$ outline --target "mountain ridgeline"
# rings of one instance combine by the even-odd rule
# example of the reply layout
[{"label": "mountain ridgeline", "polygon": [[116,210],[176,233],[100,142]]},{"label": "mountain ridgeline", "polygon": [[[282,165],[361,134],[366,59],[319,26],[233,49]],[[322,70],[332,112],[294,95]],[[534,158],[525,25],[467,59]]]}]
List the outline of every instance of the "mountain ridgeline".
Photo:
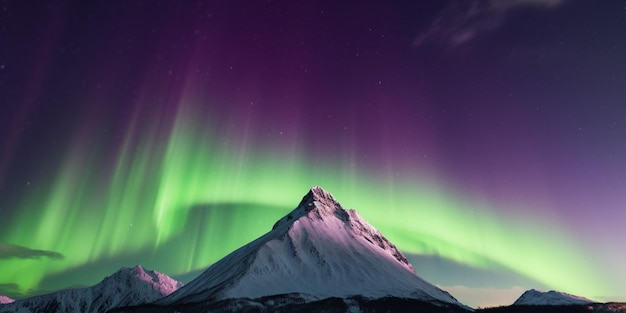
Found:
[{"label": "mountain ridgeline", "polygon": [[34,313],[79,312],[105,312],[113,308],[124,306],[138,305],[155,301],[182,287],[182,283],[173,279],[166,275],[155,271],[148,271],[140,266],[130,268],[123,268],[94,286],[82,288],[64,290],[53,293],[15,301],[11,303],[0,305],[0,313],[23,313],[30,312]]},{"label": "mountain ridgeline", "polygon": [[626,312],[626,303],[595,303],[588,299],[554,291],[544,292],[532,289],[526,292],[511,306],[473,310],[457,301],[453,296],[421,278],[403,254],[376,229],[369,224],[354,210],[346,210],[328,193],[319,187],[313,187],[294,210],[276,222],[268,233],[236,250],[209,267],[203,273],[186,285],[156,271],[146,271],[140,266],[122,269],[92,287],[59,291],[51,294],[16,301],[0,295],[0,313],[59,313],[79,312],[102,313],[106,312],[127,313],[274,312],[430,312],[465,313],[473,311],[493,313],[558,312]]}]

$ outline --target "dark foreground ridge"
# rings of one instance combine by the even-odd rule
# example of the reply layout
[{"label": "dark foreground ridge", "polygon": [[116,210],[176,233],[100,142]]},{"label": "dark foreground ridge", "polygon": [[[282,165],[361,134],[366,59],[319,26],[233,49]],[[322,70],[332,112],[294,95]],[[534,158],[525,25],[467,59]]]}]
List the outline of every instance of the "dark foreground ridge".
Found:
[{"label": "dark foreground ridge", "polygon": [[[301,313],[320,312],[333,313],[362,312],[366,313],[385,312],[455,313],[468,313],[469,311],[457,306],[442,306],[414,299],[391,297],[372,299],[356,296],[345,299],[334,297],[312,302],[308,302],[295,294],[293,295],[280,295],[253,299],[231,299],[210,303],[163,307],[154,305],[145,305],[129,308],[112,309],[110,313],[169,313],[173,312],[186,313],[198,313],[202,312],[223,313],[229,312],[248,313],[275,312],[288,312]],[[476,309],[474,313],[608,313],[626,313],[626,303],[610,302],[612,303],[593,303],[582,305],[516,305],[488,308]]]},{"label": "dark foreground ridge", "polygon": [[440,305],[414,299],[391,297],[372,299],[356,296],[348,298],[341,298],[333,297],[312,302],[308,302],[297,295],[277,295],[255,299],[242,298],[238,299],[229,299],[211,303],[202,303],[177,306],[167,306],[145,305],[136,307],[115,309],[108,312],[115,313],[169,313],[173,312],[186,313],[198,313],[202,312],[221,313],[229,313],[233,312],[244,313],[279,312],[302,313],[319,312],[334,313],[357,312],[369,313],[384,312],[410,312],[433,313],[468,313],[469,311],[458,306],[441,303]]},{"label": "dark foreground ridge", "polygon": [[610,302],[612,303],[595,303],[576,305],[516,305],[479,309],[474,312],[495,313],[580,313],[584,312],[589,313],[626,313],[626,303]]}]

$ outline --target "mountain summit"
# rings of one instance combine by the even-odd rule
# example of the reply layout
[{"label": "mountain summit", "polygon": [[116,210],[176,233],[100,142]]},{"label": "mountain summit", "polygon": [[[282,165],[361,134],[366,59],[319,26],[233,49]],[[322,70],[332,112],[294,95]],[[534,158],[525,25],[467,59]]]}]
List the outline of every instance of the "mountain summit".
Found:
[{"label": "mountain summit", "polygon": [[593,301],[586,298],[565,293],[556,291],[550,291],[546,292],[537,290],[536,289],[532,289],[523,293],[512,305],[576,305],[593,303]]},{"label": "mountain summit", "polygon": [[442,306],[452,305],[463,307],[454,297],[419,277],[404,255],[376,229],[370,225],[354,210],[345,210],[332,195],[319,187],[313,187],[303,198],[299,205],[290,213],[276,222],[271,231],[228,255],[208,268],[204,273],[179,290],[155,303],[159,305],[177,305],[243,298],[254,299],[285,294],[296,295],[302,301],[313,301],[330,298],[346,298],[358,296],[372,299],[390,297],[414,299]]}]

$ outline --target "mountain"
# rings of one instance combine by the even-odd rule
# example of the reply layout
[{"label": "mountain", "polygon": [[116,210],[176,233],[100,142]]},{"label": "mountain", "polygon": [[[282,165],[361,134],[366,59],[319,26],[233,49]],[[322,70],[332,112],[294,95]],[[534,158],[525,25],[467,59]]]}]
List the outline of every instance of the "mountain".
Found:
[{"label": "mountain", "polygon": [[598,303],[585,298],[565,293],[554,291],[545,292],[533,289],[525,292],[511,305],[505,306],[486,308],[478,308],[474,313],[587,313],[591,312],[598,313],[626,313],[626,303],[615,302],[603,303]]},{"label": "mountain", "polygon": [[572,305],[589,304],[594,302],[594,301],[581,297],[565,293],[554,291],[550,291],[546,292],[537,290],[536,289],[532,289],[523,293],[512,305]]},{"label": "mountain", "polygon": [[[319,187],[313,187],[293,211],[278,221],[268,233],[233,252],[209,267],[205,272],[185,286],[167,297],[156,302],[160,306],[187,306],[196,303],[214,303],[231,299],[246,299],[241,301],[249,303],[248,299],[260,299],[251,305],[275,304],[278,299],[264,300],[284,294],[280,301],[306,303],[318,302],[324,299],[353,299],[345,301],[369,301],[373,299],[408,299],[442,307],[467,308],[448,293],[420,278],[402,253],[377,230],[369,224],[354,210],[346,210],[328,193]],[[240,307],[245,305],[234,300],[230,304]]]},{"label": "mountain", "polygon": [[2,295],[0,295],[0,304],[6,304],[14,302],[15,300],[12,299],[6,296]]},{"label": "mountain", "polygon": [[155,271],[146,271],[139,265],[132,268],[123,268],[94,286],[84,288],[64,290],[49,294],[16,301],[12,303],[0,306],[0,313],[34,312],[32,313],[77,312],[85,313],[105,312],[115,307],[137,305],[154,301],[170,294],[181,287],[182,283],[173,279],[166,275]]}]

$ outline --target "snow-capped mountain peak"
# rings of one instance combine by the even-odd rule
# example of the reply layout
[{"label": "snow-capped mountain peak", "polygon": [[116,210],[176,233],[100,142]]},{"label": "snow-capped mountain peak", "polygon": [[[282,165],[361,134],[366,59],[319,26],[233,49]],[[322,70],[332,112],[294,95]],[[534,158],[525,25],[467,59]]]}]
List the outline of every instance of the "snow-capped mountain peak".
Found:
[{"label": "snow-capped mountain peak", "polygon": [[15,300],[12,299],[6,296],[2,295],[0,295],[0,304],[6,304],[14,302]]},{"label": "snow-capped mountain peak", "polygon": [[12,303],[0,306],[0,313],[27,312],[87,312],[91,313],[98,312],[104,312],[117,307],[138,305],[152,302],[170,294],[182,286],[182,283],[156,271],[146,271],[142,266],[136,266],[132,268],[123,268],[104,279],[99,283],[90,287],[64,290],[49,294],[16,301]]},{"label": "snow-capped mountain peak", "polygon": [[349,228],[357,235],[363,238],[370,243],[376,245],[388,253],[412,272],[416,272],[413,267],[402,253],[377,230],[368,223],[354,210],[345,210],[330,193],[318,186],[314,186],[303,198],[298,206],[290,213],[286,216],[282,218],[274,225],[273,229],[292,225],[295,221],[305,217],[311,220],[317,220],[321,222],[313,224],[315,227],[325,224],[326,221],[336,222],[337,219],[343,222],[344,226]]},{"label": "snow-capped mountain peak", "polygon": [[279,228],[287,225],[291,225],[294,221],[308,214],[314,214],[317,218],[322,219],[323,216],[330,216],[334,215],[343,220],[347,220],[347,216],[345,215],[345,211],[329,192],[327,192],[318,186],[315,186],[305,195],[298,206],[294,210],[284,217],[277,221],[273,227],[273,229]]},{"label": "snow-capped mountain peak", "polygon": [[136,281],[143,282],[143,285],[150,286],[155,291],[164,296],[168,295],[182,287],[182,283],[169,277],[169,276],[153,270],[146,270],[140,265],[130,268],[124,267],[112,275],[104,279],[103,283],[111,281],[115,284],[130,281]]},{"label": "snow-capped mountain peak", "polygon": [[552,290],[547,292],[534,289],[532,289],[523,293],[512,305],[571,305],[586,304],[593,303],[593,301],[586,298],[565,293]]},{"label": "snow-capped mountain peak", "polygon": [[208,268],[204,273],[184,287],[157,303],[164,305],[192,303],[239,298],[255,298],[285,294],[298,294],[307,299],[324,299],[330,297],[347,297],[359,295],[371,298],[379,298],[388,296],[423,300],[435,303],[443,303],[463,306],[450,295],[420,278],[402,253],[377,230],[366,222],[355,210],[344,210],[331,194],[318,187],[313,187],[294,210],[277,222],[271,231],[228,255]]}]

